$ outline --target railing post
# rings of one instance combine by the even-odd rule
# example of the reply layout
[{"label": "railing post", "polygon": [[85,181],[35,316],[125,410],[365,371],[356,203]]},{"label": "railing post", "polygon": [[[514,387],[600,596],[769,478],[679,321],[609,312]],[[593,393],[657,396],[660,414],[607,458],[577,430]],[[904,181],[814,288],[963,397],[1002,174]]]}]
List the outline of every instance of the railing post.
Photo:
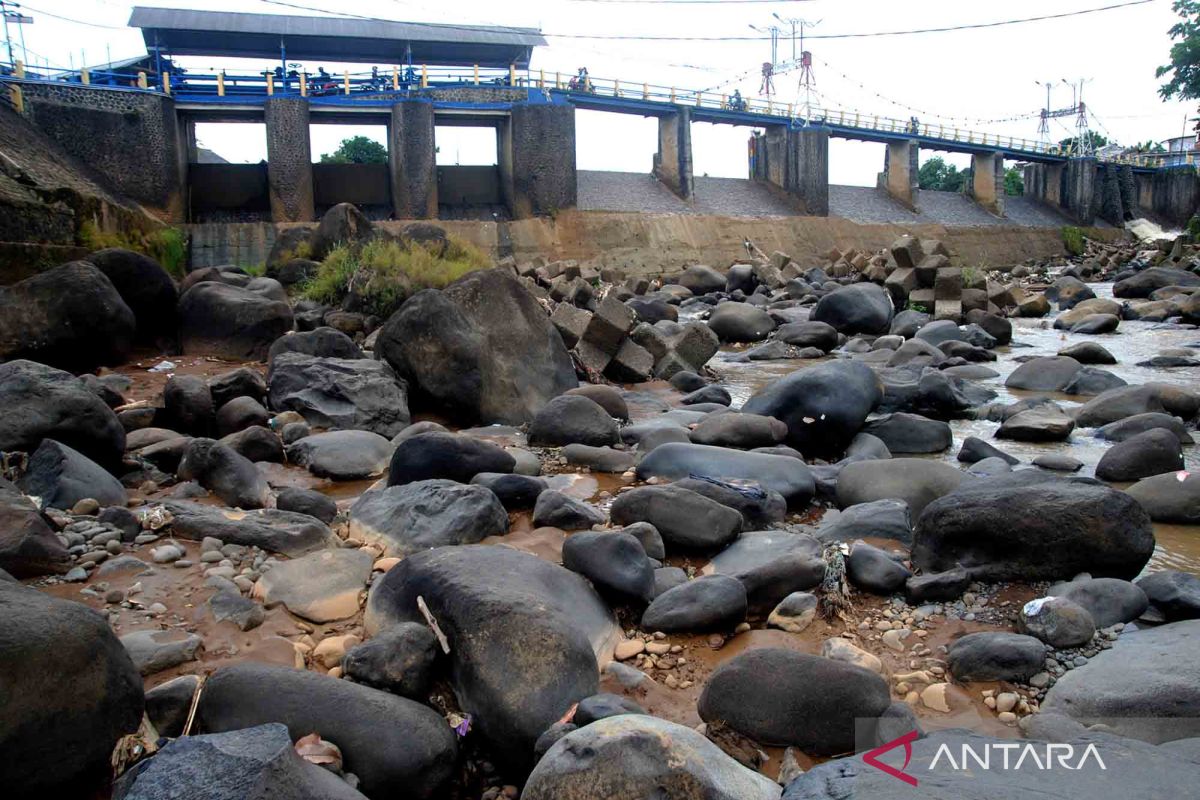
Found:
[{"label": "railing post", "polygon": [[647,101],[649,100],[649,96],[648,83],[643,82],[643,100]]},{"label": "railing post", "polygon": [[424,89],[428,87],[428,77],[427,66],[423,64],[421,68],[421,88]]},{"label": "railing post", "polygon": [[855,114],[853,126],[857,128],[860,127],[860,117],[857,111]]},{"label": "railing post", "polygon": [[218,96],[225,97],[225,73],[222,69],[217,76],[217,84]]},{"label": "railing post", "polygon": [[787,106],[787,115],[789,119],[793,117],[793,104],[789,103]]},{"label": "railing post", "polygon": [[545,76],[544,69],[539,70],[538,89],[544,89],[545,81]]},{"label": "railing post", "polygon": [[393,70],[392,77],[393,91],[399,91],[399,73],[398,66],[394,65]]},{"label": "railing post", "polygon": [[479,86],[479,68],[477,63],[473,67],[474,84]]},{"label": "railing post", "polygon": [[673,105],[676,101],[676,95],[675,88],[671,86],[670,93],[670,101]]},{"label": "railing post", "polygon": [[302,72],[300,78],[301,78],[300,87],[300,95],[303,97],[307,97],[308,89],[308,75],[306,72]]},{"label": "railing post", "polygon": [[696,101],[695,105],[699,108],[702,104],[702,92],[697,91],[696,96]]},{"label": "railing post", "polygon": [[23,94],[21,86],[17,84],[10,84],[10,96],[13,107],[19,114],[23,114],[24,110],[23,98]]},{"label": "railing post", "polygon": [[272,73],[268,72],[266,75],[266,91],[268,96],[273,96],[274,92],[274,82]]},{"label": "railing post", "polygon": [[614,86],[613,91],[614,97],[620,98],[620,86],[619,79],[614,79]]},{"label": "railing post", "polygon": [[86,68],[82,68],[80,73],[81,77],[81,83],[84,85],[90,85],[90,71]]},{"label": "railing post", "polygon": [[509,71],[509,86],[516,86],[515,66],[516,65],[510,64]]},{"label": "railing post", "polygon": [[346,95],[350,95],[351,91],[349,72],[348,70],[344,70],[344,92]]},{"label": "railing post", "polygon": [[144,89],[148,88],[147,76],[144,71],[139,71],[137,74],[137,84],[139,88]]},{"label": "railing post", "polygon": [[728,108],[728,102],[727,95],[723,93],[721,96],[721,109],[724,110]]},{"label": "railing post", "polygon": [[163,90],[164,94],[171,96],[170,75],[169,71],[164,71],[162,75],[162,80]]},{"label": "railing post", "polygon": [[19,79],[25,79],[25,66],[23,61],[17,60],[14,65],[14,72],[15,76]]},{"label": "railing post", "polygon": [[767,115],[773,115],[773,101],[768,97],[767,104]]},{"label": "railing post", "polygon": [[556,71],[555,76],[555,87],[558,91],[562,89],[561,73]]}]

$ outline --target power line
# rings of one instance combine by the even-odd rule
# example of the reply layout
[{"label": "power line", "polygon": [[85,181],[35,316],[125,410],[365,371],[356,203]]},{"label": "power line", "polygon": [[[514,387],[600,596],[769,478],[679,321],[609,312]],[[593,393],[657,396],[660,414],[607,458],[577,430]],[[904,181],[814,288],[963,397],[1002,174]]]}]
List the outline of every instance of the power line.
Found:
[{"label": "power line", "polygon": [[21,5],[26,10],[64,21],[86,26],[111,30],[130,30],[125,26],[115,26],[90,22],[69,17],[50,12],[35,8],[26,4]]},{"label": "power line", "polygon": [[698,5],[727,5],[750,4],[790,4],[800,2],[809,2],[813,0],[566,0],[569,2],[611,4],[644,4],[677,5],[689,4]]},{"label": "power line", "polygon": [[[813,35],[808,38],[826,40],[889,37],[973,30],[1052,20],[1097,13],[1146,4],[1156,0],[1130,0],[1126,2],[1095,8],[1031,17],[942,27],[907,30]],[[542,31],[541,35],[549,38],[624,41],[734,42],[755,41],[768,41],[770,36],[667,36],[632,34],[605,34],[553,33]],[[377,22],[399,22],[394,20],[335,11],[278,0],[258,0],[267,4]],[[453,29],[467,31],[492,31],[494,27],[474,25],[454,25],[418,22],[406,22],[405,24],[445,29]]]}]

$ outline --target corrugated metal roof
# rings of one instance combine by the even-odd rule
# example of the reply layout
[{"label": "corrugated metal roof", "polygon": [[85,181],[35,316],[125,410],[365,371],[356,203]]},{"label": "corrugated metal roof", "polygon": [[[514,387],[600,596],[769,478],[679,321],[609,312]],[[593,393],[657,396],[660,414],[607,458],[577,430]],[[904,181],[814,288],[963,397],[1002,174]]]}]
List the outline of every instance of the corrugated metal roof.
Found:
[{"label": "corrugated metal roof", "polygon": [[129,27],[181,32],[263,34],[288,37],[348,38],[374,40],[531,46],[546,45],[544,37],[536,29],[390,21],[363,19],[170,9],[137,6],[132,9]]}]

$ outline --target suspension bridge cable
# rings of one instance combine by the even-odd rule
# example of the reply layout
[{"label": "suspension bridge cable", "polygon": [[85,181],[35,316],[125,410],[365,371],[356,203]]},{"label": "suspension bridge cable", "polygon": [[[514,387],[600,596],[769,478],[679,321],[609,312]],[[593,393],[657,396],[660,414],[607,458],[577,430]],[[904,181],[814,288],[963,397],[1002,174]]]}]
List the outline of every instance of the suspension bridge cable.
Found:
[{"label": "suspension bridge cable", "polygon": [[81,20],[36,8],[23,3],[21,7],[26,10],[46,16],[64,21],[86,26],[111,30],[129,30],[128,26],[116,26],[92,22]]}]

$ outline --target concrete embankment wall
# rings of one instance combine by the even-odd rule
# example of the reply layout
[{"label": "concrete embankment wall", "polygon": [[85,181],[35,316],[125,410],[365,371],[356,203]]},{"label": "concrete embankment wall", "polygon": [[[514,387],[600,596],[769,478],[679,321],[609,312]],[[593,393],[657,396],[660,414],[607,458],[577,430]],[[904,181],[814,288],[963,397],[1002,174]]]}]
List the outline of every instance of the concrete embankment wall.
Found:
[{"label": "concrete embankment wall", "polygon": [[[833,217],[758,218],[568,211],[551,218],[536,218],[503,223],[476,221],[440,221],[442,227],[497,257],[501,241],[507,242],[518,261],[540,255],[552,260],[573,259],[623,268],[630,274],[650,275],[674,271],[687,264],[704,263],[720,267],[746,258],[745,237],[767,253],[780,249],[802,263],[822,264],[830,248],[872,250],[887,247],[903,233],[944,241],[960,264],[999,268],[1033,258],[1048,258],[1064,254],[1060,228],[991,225],[959,227],[936,224],[865,224]],[[276,227],[269,223],[223,223],[191,226],[191,268],[224,264],[254,265],[264,263],[274,240]],[[1090,237],[1112,241],[1124,235],[1120,229],[1086,229]],[[379,223],[398,232],[406,222]]]}]

